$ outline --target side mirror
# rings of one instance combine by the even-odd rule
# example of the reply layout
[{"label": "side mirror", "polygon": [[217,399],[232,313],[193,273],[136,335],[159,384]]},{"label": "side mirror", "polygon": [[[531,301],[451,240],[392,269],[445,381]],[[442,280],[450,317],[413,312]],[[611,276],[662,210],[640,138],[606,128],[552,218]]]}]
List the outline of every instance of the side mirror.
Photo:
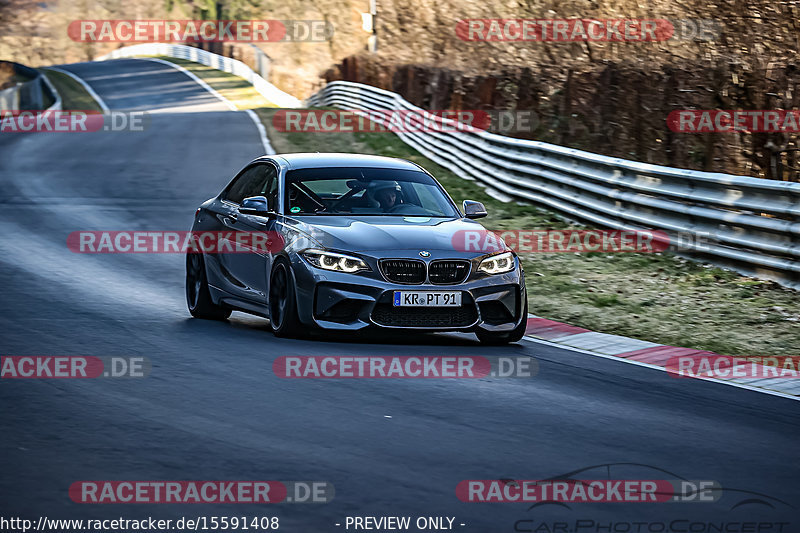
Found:
[{"label": "side mirror", "polygon": [[475,219],[479,218],[486,217],[488,214],[484,205],[480,202],[473,201],[469,200],[464,200],[462,206],[465,217],[471,219]]},{"label": "side mirror", "polygon": [[248,215],[265,216],[269,216],[268,202],[266,197],[262,196],[247,197],[243,200],[241,205],[238,209],[239,213]]}]

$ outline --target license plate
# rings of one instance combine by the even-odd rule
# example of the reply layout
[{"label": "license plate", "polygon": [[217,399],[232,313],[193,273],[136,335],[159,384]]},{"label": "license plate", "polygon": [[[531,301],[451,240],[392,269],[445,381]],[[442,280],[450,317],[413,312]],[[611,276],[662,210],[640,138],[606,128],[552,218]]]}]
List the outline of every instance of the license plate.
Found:
[{"label": "license plate", "polygon": [[394,291],[393,306],[398,307],[406,306],[425,307],[456,307],[461,306],[461,292],[456,291],[452,292],[434,291]]}]

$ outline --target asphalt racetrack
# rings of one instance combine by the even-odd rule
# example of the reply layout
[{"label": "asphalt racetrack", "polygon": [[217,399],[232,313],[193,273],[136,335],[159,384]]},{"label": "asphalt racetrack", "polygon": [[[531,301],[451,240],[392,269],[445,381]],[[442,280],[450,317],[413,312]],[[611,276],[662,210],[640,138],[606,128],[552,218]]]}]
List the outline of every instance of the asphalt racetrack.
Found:
[{"label": "asphalt racetrack", "polygon": [[[68,233],[80,230],[188,230],[197,205],[220,190],[241,167],[264,151],[256,127],[247,113],[232,111],[181,72],[159,63],[133,59],[63,66],[88,82],[112,110],[151,110],[145,132],[0,134],[0,279],[2,283],[0,354],[14,355],[142,356],[152,361],[152,372],[144,379],[50,380],[0,380],[0,455],[3,459],[0,515],[30,518],[179,518],[183,516],[279,516],[282,531],[344,531],[347,516],[454,516],[453,529],[468,532],[533,531],[542,524],[568,523],[566,531],[607,531],[588,524],[673,523],[688,530],[688,523],[769,522],[771,528],[751,531],[800,532],[800,462],[798,458],[800,402],[706,381],[670,378],[666,373],[529,341],[500,348],[480,346],[472,335],[358,335],[292,340],[274,338],[266,320],[235,312],[227,324],[190,318],[184,299],[184,257],[176,254],[76,254],[65,246]],[[474,479],[544,479],[610,463],[592,471],[593,478],[714,480],[723,487],[719,501],[702,503],[579,503],[532,506],[524,503],[473,503],[458,501],[455,490],[460,481]],[[321,480],[334,484],[334,501],[323,504],[227,505],[78,504],[70,500],[67,489],[78,480]],[[286,380],[273,375],[272,361],[287,355],[440,355],[525,356],[537,359],[539,372],[531,379],[394,379]]]}]

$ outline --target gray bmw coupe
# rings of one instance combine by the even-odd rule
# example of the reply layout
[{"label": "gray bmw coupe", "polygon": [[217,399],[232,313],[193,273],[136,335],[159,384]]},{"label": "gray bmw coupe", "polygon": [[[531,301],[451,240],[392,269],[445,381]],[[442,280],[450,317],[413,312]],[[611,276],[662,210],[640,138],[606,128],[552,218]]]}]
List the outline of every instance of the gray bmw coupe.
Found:
[{"label": "gray bmw coupe", "polygon": [[[472,250],[464,244],[464,235],[486,233],[476,219],[487,215],[483,204],[464,200],[462,213],[436,179],[419,165],[405,160],[365,155],[316,153],[266,156],[256,159],[239,172],[219,195],[203,203],[197,210],[192,230],[199,241],[207,232],[233,242],[238,253],[232,253],[220,246],[211,248],[198,246],[199,252],[187,254],[186,293],[190,313],[198,318],[227,319],[233,309],[268,318],[276,336],[294,336],[311,329],[358,330],[369,327],[425,331],[474,332],[481,342],[496,344],[519,341],[524,334],[527,320],[527,300],[523,273],[518,256],[501,242],[497,250]],[[239,238],[248,235],[264,235],[260,240]]]}]

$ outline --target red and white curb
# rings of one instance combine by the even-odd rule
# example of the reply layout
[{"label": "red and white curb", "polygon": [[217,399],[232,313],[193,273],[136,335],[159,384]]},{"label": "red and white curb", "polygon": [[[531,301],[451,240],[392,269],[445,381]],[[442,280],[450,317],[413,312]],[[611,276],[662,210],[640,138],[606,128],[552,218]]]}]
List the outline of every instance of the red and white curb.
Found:
[{"label": "red and white curb", "polygon": [[[666,370],[667,361],[671,358],[679,356],[707,356],[712,357],[718,355],[713,352],[666,345],[610,334],[596,332],[583,328],[543,318],[529,314],[525,339],[534,342],[568,348],[579,352],[661,370]],[[800,399],[800,379],[776,378],[711,378],[699,377],[698,379],[716,382],[793,399]]]}]

